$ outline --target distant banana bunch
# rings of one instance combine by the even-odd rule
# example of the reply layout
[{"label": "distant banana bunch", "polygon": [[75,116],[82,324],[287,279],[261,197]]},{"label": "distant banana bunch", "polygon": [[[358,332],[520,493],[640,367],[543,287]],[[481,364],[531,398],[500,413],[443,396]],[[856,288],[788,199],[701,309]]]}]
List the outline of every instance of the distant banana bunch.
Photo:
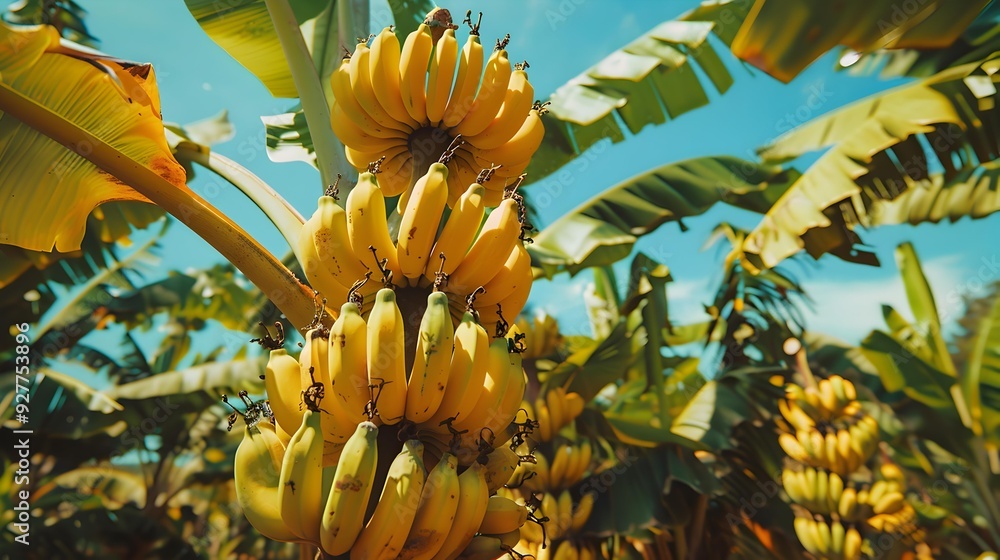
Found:
[{"label": "distant banana bunch", "polygon": [[465,21],[471,30],[461,51],[449,11],[437,8],[401,44],[390,26],[371,38],[362,38],[354,51],[332,75],[332,88],[335,98],[331,118],[334,132],[345,146],[347,158],[360,172],[368,168],[370,163],[384,158],[382,185],[386,196],[405,195],[425,170],[427,161],[434,161],[455,138],[463,141],[447,164],[450,173],[446,201],[453,208],[483,169],[495,169],[497,180],[486,185],[482,196],[489,207],[500,203],[506,184],[522,174],[545,134],[541,118],[546,109],[534,100],[534,90],[528,80],[526,62],[512,65],[505,50],[509,37],[498,41],[487,57],[479,37],[479,22],[473,24],[470,11]]},{"label": "distant banana bunch", "polygon": [[347,197],[345,209],[339,206],[333,192],[319,198],[317,210],[303,225],[296,252],[310,285],[328,301],[344,301],[350,298],[362,301],[362,314],[367,317],[379,300],[375,295],[380,286],[390,285],[400,288],[438,288],[454,323],[458,323],[468,308],[478,310],[483,327],[493,336],[499,323],[505,333],[507,324],[513,322],[527,301],[532,281],[531,260],[524,246],[525,214],[522,198],[512,191],[485,217],[484,187],[479,183],[471,182],[449,215],[444,216],[449,170],[444,164],[434,162],[416,184],[401,216],[398,242],[391,238],[387,222],[385,200],[379,177],[372,173],[362,173],[356,186]]},{"label": "distant banana bunch", "polygon": [[554,355],[562,340],[557,320],[549,314],[543,312],[530,317],[520,316],[515,323],[525,336],[526,351],[523,355],[523,359],[533,359],[544,358]]},{"label": "distant banana bunch", "polygon": [[526,401],[521,402],[521,406],[526,412],[528,417],[537,421],[538,425],[536,433],[537,438],[544,442],[552,441],[562,428],[567,426],[581,414],[585,406],[583,398],[578,393],[569,393],[562,387],[554,387],[537,396],[533,404]]},{"label": "distant banana bunch", "polygon": [[864,467],[878,446],[879,438],[878,424],[870,415],[863,413],[853,383],[835,375],[806,388],[790,383],[786,388],[786,399],[779,402],[779,409],[790,431],[780,434],[778,442],[792,461],[781,473],[782,486],[789,498],[797,507],[794,529],[801,544],[813,557],[826,560],[858,560],[863,554],[872,555],[872,538],[879,533],[892,533],[904,536],[910,542],[921,540],[921,533],[914,524],[915,510],[905,499],[902,471],[894,464],[884,463],[877,479],[872,485],[859,483],[868,479]]}]

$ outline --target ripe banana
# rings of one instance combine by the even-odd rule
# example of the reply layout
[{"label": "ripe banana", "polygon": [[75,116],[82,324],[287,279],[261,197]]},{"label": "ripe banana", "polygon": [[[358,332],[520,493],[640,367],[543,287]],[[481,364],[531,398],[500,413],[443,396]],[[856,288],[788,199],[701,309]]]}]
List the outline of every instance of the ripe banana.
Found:
[{"label": "ripe banana", "polygon": [[498,170],[498,177],[502,179],[512,179],[521,173],[524,169],[518,170],[520,162],[527,162],[536,151],[544,137],[544,124],[538,109],[531,109],[518,130],[506,143],[496,148],[488,150],[480,150],[473,152],[476,164],[482,168],[497,163],[501,163],[505,166]]},{"label": "ripe banana", "polygon": [[380,104],[371,80],[370,59],[370,50],[366,43],[359,43],[349,63],[348,71],[351,85],[354,95],[362,109],[377,123],[389,130],[398,130],[407,134],[411,132],[412,128],[393,118]]},{"label": "ripe banana", "polygon": [[426,115],[432,126],[436,126],[440,123],[444,115],[451,90],[456,68],[456,61],[458,57],[458,46],[453,29],[446,29],[438,41],[432,58],[426,92]]},{"label": "ripe banana", "polygon": [[[432,259],[443,253],[446,258],[441,271],[450,275],[459,265],[466,255],[474,240],[485,211],[483,200],[485,190],[482,185],[473,183],[465,192],[454,205],[448,218],[430,253]],[[429,265],[423,276],[433,282],[436,277],[437,268]]]},{"label": "ripe banana", "polygon": [[399,138],[382,138],[370,135],[357,125],[346,113],[343,107],[335,101],[331,108],[331,125],[334,132],[344,145],[349,147],[354,153],[350,159],[353,166],[362,169],[369,163],[376,160],[394,147],[399,146],[405,147],[405,141]]},{"label": "ripe banana", "polygon": [[[497,274],[484,285],[485,292],[476,297],[475,306],[479,309],[487,310],[493,308],[500,303],[506,315],[510,313],[517,313],[520,309],[508,309],[507,300],[515,293],[525,288],[529,289],[532,281],[531,266],[531,257],[522,243],[516,241],[511,248],[509,254]],[[530,343],[526,342],[526,346],[530,349]]]},{"label": "ripe banana", "polygon": [[573,454],[573,445],[562,445],[556,452],[551,465],[550,476],[550,486],[553,490],[563,488],[565,480],[568,466]]},{"label": "ripe banana", "polygon": [[464,560],[496,560],[507,553],[500,538],[488,535],[478,535],[473,538],[457,558]]},{"label": "ripe banana", "polygon": [[517,69],[511,75],[503,104],[490,124],[480,133],[469,138],[470,143],[481,149],[487,150],[497,148],[509,141],[519,130],[532,108],[534,100],[534,90],[528,80],[527,72],[522,69]]},{"label": "ripe banana", "polygon": [[404,348],[404,322],[396,302],[395,293],[392,289],[384,288],[377,293],[374,305],[368,319],[367,338],[367,358],[369,382],[377,387],[373,390],[377,398],[376,406],[380,420],[386,424],[395,424],[404,418],[407,392]]},{"label": "ripe banana", "polygon": [[859,531],[854,527],[852,527],[846,531],[844,539],[843,549],[841,557],[844,560],[860,560],[861,556],[862,538]]},{"label": "ripe banana", "polygon": [[481,86],[469,111],[463,120],[452,129],[453,133],[468,137],[477,135],[487,128],[497,114],[505,98],[512,71],[511,64],[504,49],[493,51],[487,63]]},{"label": "ripe banana", "polygon": [[405,132],[379,124],[361,105],[351,85],[350,66],[350,58],[345,58],[331,76],[331,86],[337,105],[341,107],[343,113],[359,128],[369,136],[386,139],[393,138],[405,140],[407,136]]},{"label": "ripe banana", "polygon": [[397,121],[415,129],[418,122],[411,117],[404,106],[400,92],[400,45],[398,39],[392,29],[387,27],[382,30],[372,41],[369,68],[371,75],[372,88],[376,98],[381,107]]},{"label": "ripe banana", "polygon": [[571,531],[576,532],[580,531],[586,523],[593,509],[596,498],[596,494],[592,492],[588,492],[583,495],[577,505],[576,509],[572,515],[570,527]]},{"label": "ripe banana", "polygon": [[282,518],[279,496],[279,475],[285,450],[277,436],[273,426],[267,422],[260,422],[253,426],[247,425],[243,438],[235,454],[234,471],[235,487],[237,499],[251,525],[264,536],[273,540],[292,542],[300,540],[286,525]]},{"label": "ripe banana", "polygon": [[449,289],[461,293],[470,293],[480,286],[484,285],[498,273],[506,262],[496,257],[500,255],[510,255],[511,247],[518,242],[521,231],[521,225],[519,220],[520,206],[514,198],[507,198],[496,208],[488,216],[479,235],[469,251],[449,279]]},{"label": "ripe banana", "polygon": [[300,374],[300,367],[298,361],[292,357],[283,348],[270,351],[265,373],[265,389],[267,393],[270,406],[280,429],[289,434],[295,433],[301,423],[302,411],[299,405],[301,401]]},{"label": "ripe banana", "polygon": [[[420,278],[428,267],[428,259],[447,200],[448,188],[447,184],[448,170],[444,164],[434,162],[425,175],[418,179],[412,190],[407,204],[400,220],[397,255],[401,273],[415,285],[415,279]],[[435,255],[434,262],[438,260]]]},{"label": "ripe banana", "polygon": [[454,127],[464,119],[473,105],[479,84],[482,71],[484,55],[479,35],[475,33],[470,33],[461,55],[454,89],[450,98],[443,117],[443,125],[448,128]]},{"label": "ripe banana", "polygon": [[330,441],[337,443],[345,442],[354,432],[351,427],[356,427],[364,418],[366,406],[370,399],[368,372],[367,326],[354,303],[349,302],[342,305],[339,316],[330,329],[328,357],[329,385],[326,389],[327,398],[324,402],[324,407],[329,413],[324,416],[323,429],[325,437]]},{"label": "ripe banana", "polygon": [[281,506],[281,517],[291,532],[307,542],[319,544],[320,540],[320,526],[322,510],[323,460],[324,447],[320,412],[308,409],[303,414],[302,424],[292,437],[285,453],[279,476],[278,499]]},{"label": "ripe banana", "polygon": [[[346,202],[347,226],[348,237],[353,252],[367,269],[376,272],[381,268],[379,261],[386,259],[385,268],[392,272],[393,280],[402,280],[402,275],[399,269],[396,248],[390,237],[387,223],[384,197],[375,175],[366,172],[359,175],[357,185],[351,190]],[[374,255],[370,247],[376,251]]]},{"label": "ripe banana", "polygon": [[[508,382],[511,377],[511,360],[509,356],[507,338],[500,337],[493,340],[488,349],[485,381],[479,389],[476,405],[464,419],[458,418],[455,422],[455,427],[462,430],[468,429],[473,439],[478,438],[482,428],[494,423],[494,418],[508,415],[501,408]],[[511,413],[516,412],[516,405]]]},{"label": "ripe banana", "polygon": [[327,196],[319,197],[317,210],[309,220],[319,220],[319,224],[313,231],[313,241],[318,256],[339,283],[349,289],[359,280],[364,278],[368,270],[361,262],[352,249],[347,230],[347,218],[345,210],[338,205],[334,198]]},{"label": "ripe banana", "polygon": [[452,356],[454,330],[449,308],[449,301],[446,293],[438,291],[428,294],[427,306],[419,328],[413,367],[408,381],[405,412],[406,418],[416,423],[424,422],[432,417],[437,411],[445,394]]},{"label": "ripe banana", "polygon": [[318,208],[313,216],[303,224],[294,251],[297,258],[311,287],[330,302],[336,302],[343,301],[346,297],[349,287],[345,287],[334,275],[328,267],[328,263],[322,259],[317,250],[314,239],[321,224]]},{"label": "ripe banana", "polygon": [[503,445],[494,449],[487,457],[486,468],[484,474],[491,495],[510,481],[519,461],[518,455],[506,445]]},{"label": "ripe banana", "polygon": [[543,399],[538,399],[535,404],[536,421],[539,423],[538,434],[542,442],[551,441],[555,434],[553,428],[552,422],[548,408]]},{"label": "ripe banana", "polygon": [[425,480],[425,474],[423,462],[423,444],[418,440],[406,440],[403,448],[390,466],[383,489],[373,515],[361,532],[350,552],[351,560],[389,560],[395,558],[401,551],[415,518]]},{"label": "ripe banana", "polygon": [[526,522],[528,515],[528,511],[526,507],[507,497],[496,495],[489,498],[486,512],[479,529],[479,533],[490,534],[503,534],[518,528]]},{"label": "ripe banana", "polygon": [[410,33],[404,42],[400,56],[399,77],[399,86],[401,98],[405,108],[410,117],[420,125],[427,125],[426,98],[425,87],[428,65],[433,46],[433,41],[429,27],[421,23],[414,32]]},{"label": "ripe banana", "polygon": [[430,472],[427,477],[412,527],[400,553],[399,560],[428,560],[433,559],[443,545],[448,532],[454,521],[458,508],[460,493],[459,476],[457,472],[458,462],[456,456],[446,452],[439,462]]},{"label": "ripe banana", "polygon": [[484,474],[485,467],[479,463],[474,463],[459,476],[459,500],[454,522],[448,532],[438,553],[438,558],[455,559],[470,542],[479,530],[487,510],[489,496],[489,492]]},{"label": "ripe banana", "polygon": [[370,421],[365,421],[358,424],[354,433],[348,440],[342,452],[340,460],[336,466],[331,488],[326,502],[321,521],[321,541],[323,550],[328,554],[336,556],[346,553],[355,542],[362,529],[364,522],[363,512],[367,506],[374,482],[377,463],[377,445],[378,427]]},{"label": "ripe banana", "polygon": [[440,429],[439,423],[451,417],[463,419],[472,413],[485,379],[489,352],[489,337],[486,332],[476,321],[472,313],[465,313],[454,334],[454,350],[452,355],[444,397],[434,417],[427,423],[431,429]]}]

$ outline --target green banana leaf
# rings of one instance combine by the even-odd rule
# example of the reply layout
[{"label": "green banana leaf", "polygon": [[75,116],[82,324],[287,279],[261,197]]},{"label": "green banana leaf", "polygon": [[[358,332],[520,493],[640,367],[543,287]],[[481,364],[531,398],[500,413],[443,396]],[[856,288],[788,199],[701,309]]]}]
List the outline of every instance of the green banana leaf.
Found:
[{"label": "green banana leaf", "polygon": [[87,15],[86,10],[76,2],[72,0],[20,0],[9,5],[4,13],[0,14],[3,20],[17,25],[31,25],[48,24],[54,26],[58,30],[60,35],[76,43],[95,48],[100,41],[90,33],[84,21]]},{"label": "green banana leaf", "polygon": [[917,329],[926,341],[930,351],[931,363],[939,370],[953,377],[957,375],[945,340],[941,332],[941,326],[934,298],[915,251],[911,243],[903,243],[896,248],[896,258],[910,307],[917,322]]},{"label": "green banana leaf", "polygon": [[968,410],[963,419],[971,430],[977,435],[985,437],[987,442],[996,445],[1000,444],[1000,408],[996,408],[1000,400],[1000,295],[995,294],[991,306],[988,311],[979,321],[966,369],[960,376],[959,386]]},{"label": "green banana leaf", "polygon": [[589,401],[608,384],[622,378],[633,359],[631,348],[631,340],[624,322],[619,322],[607,337],[601,340],[589,340],[551,370],[546,379],[546,384],[550,386],[564,386],[570,392],[578,392],[585,401]]},{"label": "green banana leaf", "polygon": [[316,156],[314,146],[301,105],[296,105],[286,113],[261,117],[265,127],[265,136],[266,152],[270,161],[279,162],[301,161],[316,167]]},{"label": "green banana leaf", "polygon": [[[298,96],[291,73],[264,0],[231,0],[224,2],[213,0],[184,0],[187,8],[204,32],[223,49],[258,78],[274,97],[294,98]],[[335,0],[289,0],[322,78],[330,75],[339,61]]]},{"label": "green banana leaf", "polygon": [[[53,27],[17,28],[0,23],[0,67],[6,99],[24,95],[45,106],[115,147],[140,165],[148,167],[177,188],[184,188],[185,171],[173,158],[164,137],[156,83],[152,68],[77,49],[68,43],[61,43]],[[0,242],[35,251],[73,252],[80,249],[88,216],[97,206],[109,201],[146,201],[145,197],[100,170],[77,153],[39,133],[11,115],[0,116],[0,196],[6,201],[0,208]],[[162,210],[134,212],[133,207],[99,208],[96,217],[107,219],[100,236],[106,239],[119,239],[130,231],[130,224],[145,225],[162,215]],[[33,165],[22,164],[29,154]],[[82,153],[86,146],[76,148]]]},{"label": "green banana leaf", "polygon": [[[759,151],[764,162],[783,162],[815,150],[831,147],[780,197],[746,239],[742,247],[749,264],[758,269],[769,268],[803,249],[816,259],[826,252],[856,263],[878,264],[875,255],[856,246],[860,240],[854,230],[859,225],[870,227],[880,218],[887,222],[906,218],[934,220],[944,216],[955,216],[965,207],[975,216],[985,215],[995,203],[987,183],[992,184],[993,169],[981,167],[1000,153],[1000,141],[993,128],[996,92],[990,77],[1000,62],[993,59],[949,69],[931,78],[865,99],[813,120],[783,136]],[[909,191],[929,188],[937,192],[911,196],[908,200],[917,206],[912,214],[897,205],[880,214],[876,207]],[[948,204],[949,208],[926,208],[928,203]],[[977,198],[957,198],[971,190]]]},{"label": "green banana leaf", "polygon": [[621,120],[633,135],[648,125],[658,125],[689,111],[708,104],[709,98],[702,78],[694,69],[700,69],[719,93],[725,93],[734,81],[708,38],[714,27],[713,22],[669,20],[663,22],[622,48],[613,52],[595,65],[556,89],[550,97],[549,113],[545,117],[545,136],[527,171],[528,182],[547,176],[605,137],[619,143],[626,138],[616,119]]},{"label": "green banana leaf", "polygon": [[650,233],[664,223],[702,214],[721,201],[753,212],[764,213],[800,175],[793,170],[783,170],[776,166],[757,164],[730,157],[704,157],[665,165],[622,182],[593,197],[544,228],[528,247],[534,266],[540,268],[548,278],[563,270],[574,274],[586,268],[611,264],[629,255],[638,237]]},{"label": "green banana leaf", "polygon": [[732,53],[778,79],[787,83],[813,62],[839,43],[862,53],[885,47],[897,48],[942,49],[952,44],[987,4],[990,0],[969,0],[962,2],[901,3],[894,0],[846,0],[841,2],[807,3],[796,0],[756,0],[731,43]]},{"label": "green banana leaf", "polygon": [[211,362],[177,371],[158,374],[147,378],[109,388],[103,392],[107,397],[117,400],[139,400],[206,392],[217,398],[221,391],[229,391],[232,395],[242,390],[258,394],[263,393],[263,382],[258,377],[264,373],[267,357],[221,362]]},{"label": "green banana leaf", "polygon": [[[400,37],[405,37],[415,30],[429,12],[437,5],[430,0],[387,0],[395,27],[395,33]],[[452,17],[456,24],[461,20],[462,14],[452,13]],[[384,18],[380,18],[383,25],[388,25]],[[378,23],[378,19],[372,18]],[[376,11],[375,17],[379,16]]]},{"label": "green banana leaf", "polygon": [[919,357],[908,352],[902,344],[885,333],[876,330],[863,340],[860,348],[862,353],[878,372],[886,391],[901,391],[914,400],[934,409],[950,411],[956,407],[951,395],[951,388],[955,382],[954,378]]}]

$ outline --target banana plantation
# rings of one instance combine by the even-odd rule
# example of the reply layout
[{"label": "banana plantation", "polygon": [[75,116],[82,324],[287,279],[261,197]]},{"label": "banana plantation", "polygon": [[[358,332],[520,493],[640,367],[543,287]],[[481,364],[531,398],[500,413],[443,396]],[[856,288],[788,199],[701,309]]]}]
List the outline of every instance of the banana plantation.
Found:
[{"label": "banana plantation", "polygon": [[468,560],[920,559],[997,560],[1000,549],[1000,218],[1000,7],[987,0],[456,1],[443,7],[427,0],[22,0],[0,8],[0,304],[2,558]]}]

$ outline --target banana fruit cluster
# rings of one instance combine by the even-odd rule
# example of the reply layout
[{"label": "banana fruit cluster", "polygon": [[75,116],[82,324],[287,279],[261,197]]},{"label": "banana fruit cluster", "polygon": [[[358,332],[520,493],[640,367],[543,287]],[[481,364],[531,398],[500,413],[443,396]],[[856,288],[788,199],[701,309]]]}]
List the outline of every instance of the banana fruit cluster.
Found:
[{"label": "banana fruit cluster", "polygon": [[362,172],[372,163],[384,157],[383,189],[388,197],[406,193],[422,174],[421,162],[436,159],[448,144],[460,137],[463,142],[448,165],[451,176],[447,191],[447,204],[453,207],[482,169],[495,169],[497,180],[487,186],[483,195],[488,205],[496,206],[502,198],[505,183],[521,175],[545,134],[541,116],[546,110],[535,102],[525,63],[511,65],[506,49],[507,39],[498,42],[488,57],[480,40],[478,25],[467,19],[471,31],[461,51],[449,11],[438,8],[401,43],[391,28],[386,28],[370,39],[364,39],[331,76],[335,100],[331,115],[333,131],[345,146],[348,161]]},{"label": "banana fruit cluster", "polygon": [[564,387],[553,387],[538,396],[533,405],[527,401],[522,401],[521,406],[526,412],[529,418],[535,419],[538,424],[537,435],[540,440],[544,442],[552,441],[558,433],[576,419],[582,412],[585,406],[583,398],[577,393],[568,393]]},{"label": "banana fruit cluster", "polygon": [[521,489],[530,492],[557,491],[571,486],[582,480],[590,467],[593,455],[592,445],[587,438],[579,442],[568,442],[552,449],[554,457],[550,463],[545,454],[537,451],[534,453],[535,463],[524,462],[517,466],[510,478],[512,484],[518,484]]},{"label": "banana fruit cluster", "polygon": [[819,560],[859,560],[862,554],[863,538],[857,527],[846,526],[839,521],[827,522],[821,515],[814,518],[797,516],[794,521],[794,530],[800,542],[806,550]]},{"label": "banana fruit cluster", "polygon": [[523,359],[536,359],[549,357],[555,353],[562,341],[562,336],[560,332],[557,320],[549,314],[543,312],[531,317],[520,316],[515,323],[525,335],[525,345],[527,349],[523,354]]},{"label": "banana fruit cluster", "polygon": [[[330,302],[346,301],[350,295],[362,300],[362,314],[367,317],[376,304],[375,294],[381,285],[389,284],[401,288],[427,288],[436,284],[444,293],[453,322],[458,323],[470,305],[479,312],[483,327],[492,335],[498,324],[513,322],[527,301],[532,281],[531,260],[523,244],[524,208],[519,194],[511,193],[484,219],[486,208],[483,185],[474,181],[465,185],[464,193],[448,216],[444,216],[450,170],[443,164],[434,162],[416,184],[401,214],[399,240],[391,239],[386,217],[386,204],[381,182],[382,174],[362,173],[356,186],[347,197],[345,208],[341,208],[333,196],[320,196],[316,211],[303,225],[296,249],[296,255],[311,286]],[[364,281],[372,275],[377,281]]]}]

